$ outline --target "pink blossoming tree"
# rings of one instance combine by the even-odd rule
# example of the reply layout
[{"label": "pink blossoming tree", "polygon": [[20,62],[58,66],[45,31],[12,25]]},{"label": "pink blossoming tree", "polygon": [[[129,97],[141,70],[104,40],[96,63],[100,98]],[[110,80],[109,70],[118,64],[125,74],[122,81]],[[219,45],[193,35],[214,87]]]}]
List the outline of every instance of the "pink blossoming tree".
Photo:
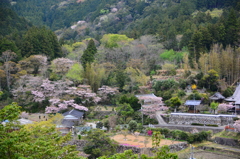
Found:
[{"label": "pink blossoming tree", "polygon": [[147,115],[151,118],[155,118],[156,116],[156,112],[159,111],[167,111],[169,108],[165,106],[164,105],[164,104],[161,97],[155,97],[141,96],[143,97],[139,97],[139,100],[143,102],[142,108],[141,110],[143,114]]},{"label": "pink blossoming tree", "polygon": [[46,107],[45,112],[46,113],[56,113],[62,110],[64,110],[68,108],[68,106],[70,106],[74,108],[79,110],[88,111],[88,108],[85,107],[77,104],[73,102],[75,101],[73,100],[62,100],[61,102],[61,100],[57,98],[52,98],[54,99],[50,99],[49,101],[51,104],[51,106],[50,107]]},{"label": "pink blossoming tree", "polygon": [[118,90],[117,88],[113,88],[108,86],[103,85],[100,89],[99,87],[97,94],[98,92],[98,94],[101,98],[101,102],[109,102],[111,98],[112,97],[116,94],[120,92]]},{"label": "pink blossoming tree", "polygon": [[240,120],[236,120],[233,126],[234,126],[238,133],[239,131],[240,133]]},{"label": "pink blossoming tree", "polygon": [[222,103],[218,105],[217,111],[222,113],[225,112],[226,112],[230,109],[234,107],[232,104],[233,103],[226,104],[228,103]]}]

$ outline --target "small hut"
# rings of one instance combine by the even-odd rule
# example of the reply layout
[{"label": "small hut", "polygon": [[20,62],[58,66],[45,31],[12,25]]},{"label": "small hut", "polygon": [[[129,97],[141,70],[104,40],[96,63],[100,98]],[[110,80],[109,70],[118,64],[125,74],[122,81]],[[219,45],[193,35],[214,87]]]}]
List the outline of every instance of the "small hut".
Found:
[{"label": "small hut", "polygon": [[188,112],[191,113],[196,113],[196,107],[200,105],[201,104],[201,100],[187,100],[184,105],[189,106],[189,108]]}]

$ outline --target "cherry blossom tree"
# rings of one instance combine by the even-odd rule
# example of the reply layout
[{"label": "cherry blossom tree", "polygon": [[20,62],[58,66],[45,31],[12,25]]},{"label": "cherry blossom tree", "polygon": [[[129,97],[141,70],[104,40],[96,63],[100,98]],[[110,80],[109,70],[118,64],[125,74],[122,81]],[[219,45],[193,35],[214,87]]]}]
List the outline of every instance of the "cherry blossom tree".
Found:
[{"label": "cherry blossom tree", "polygon": [[47,107],[46,106],[45,113],[56,113],[62,110],[64,110],[68,108],[68,106],[70,106],[74,108],[79,110],[88,111],[88,108],[85,107],[77,104],[73,102],[75,101],[73,100],[62,100],[61,102],[61,100],[57,98],[52,98],[54,99],[50,99],[49,101],[51,104],[51,106]]},{"label": "cherry blossom tree", "polygon": [[233,126],[234,126],[237,131],[240,132],[240,120],[236,120]]},{"label": "cherry blossom tree", "polygon": [[114,88],[107,86],[103,85],[100,89],[99,87],[97,94],[101,97],[101,102],[108,102],[114,95],[119,93],[118,88],[114,87],[116,88]]},{"label": "cherry blossom tree", "polygon": [[143,96],[139,97],[138,97],[140,101],[144,102],[143,103],[142,108],[141,110],[143,114],[147,115],[151,118],[155,118],[157,110],[158,111],[165,111],[169,109],[168,107],[164,106],[164,104],[161,97]]},{"label": "cherry blossom tree", "polygon": [[47,68],[47,57],[42,55],[31,55],[31,56],[23,60],[19,61],[19,65],[20,64],[22,69],[26,70],[28,73],[33,74],[35,75],[39,73],[44,74],[46,72]]},{"label": "cherry blossom tree", "polygon": [[53,72],[59,75],[65,75],[71,68],[74,63],[73,61],[67,58],[56,58],[58,59],[54,59],[51,63],[51,67]]},{"label": "cherry blossom tree", "polygon": [[230,109],[234,107],[232,104],[233,103],[226,104],[228,103],[222,103],[218,105],[217,111],[220,112],[226,112]]},{"label": "cherry blossom tree", "polygon": [[89,103],[94,102],[92,103],[96,104],[101,101],[101,98],[97,96],[97,94],[96,93],[92,93],[92,90],[91,90],[89,85],[81,85],[77,86],[81,88],[78,89],[73,91],[73,94],[79,97],[83,100],[82,102],[87,105]]},{"label": "cherry blossom tree", "polygon": [[73,82],[69,80],[64,80],[52,81],[38,77],[35,77],[27,75],[23,76],[16,82],[15,87],[12,91],[12,95],[13,94],[15,99],[19,99],[19,101],[23,101],[23,99],[27,99],[22,103],[24,104],[28,104],[24,102],[28,102],[33,101],[37,102],[41,102],[47,99],[48,97],[50,100],[51,106],[48,107],[46,111],[51,112],[57,112],[60,110],[67,109],[68,106],[72,106],[76,109],[83,110],[87,111],[85,107],[81,107],[83,106],[74,103],[73,97],[80,97],[84,106],[86,106],[90,104],[96,104],[101,101],[101,100],[100,96],[99,98],[96,93],[92,93],[90,86],[84,85],[85,86],[72,87],[70,86],[74,83]]}]

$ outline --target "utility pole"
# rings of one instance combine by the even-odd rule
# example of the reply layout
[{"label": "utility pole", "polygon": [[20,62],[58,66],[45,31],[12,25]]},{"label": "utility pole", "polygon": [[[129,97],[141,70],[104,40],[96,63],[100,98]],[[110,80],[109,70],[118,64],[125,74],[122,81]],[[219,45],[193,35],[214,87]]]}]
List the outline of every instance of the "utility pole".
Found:
[{"label": "utility pole", "polygon": [[141,105],[141,107],[142,119],[142,127],[143,125],[143,110]]},{"label": "utility pole", "polygon": [[194,147],[190,144],[190,150],[191,150],[190,154],[190,158],[188,159],[195,159],[194,156],[194,152],[193,151]]}]

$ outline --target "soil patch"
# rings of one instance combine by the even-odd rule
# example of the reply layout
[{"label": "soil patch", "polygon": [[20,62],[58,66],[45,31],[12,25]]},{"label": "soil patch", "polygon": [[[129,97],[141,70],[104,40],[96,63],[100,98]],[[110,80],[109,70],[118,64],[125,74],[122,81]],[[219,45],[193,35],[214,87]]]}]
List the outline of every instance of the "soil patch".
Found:
[{"label": "soil patch", "polygon": [[[112,139],[119,143],[119,144],[128,146],[132,146],[141,148],[145,147],[144,141],[148,140],[147,141],[146,147],[151,148],[152,146],[152,141],[150,136],[140,136],[136,137],[133,135],[127,135],[125,139],[125,136],[121,134],[117,134],[119,135],[116,135],[110,138]],[[166,140],[168,139],[161,139],[160,146],[166,145],[170,145],[174,144],[181,143],[180,141]]]}]

